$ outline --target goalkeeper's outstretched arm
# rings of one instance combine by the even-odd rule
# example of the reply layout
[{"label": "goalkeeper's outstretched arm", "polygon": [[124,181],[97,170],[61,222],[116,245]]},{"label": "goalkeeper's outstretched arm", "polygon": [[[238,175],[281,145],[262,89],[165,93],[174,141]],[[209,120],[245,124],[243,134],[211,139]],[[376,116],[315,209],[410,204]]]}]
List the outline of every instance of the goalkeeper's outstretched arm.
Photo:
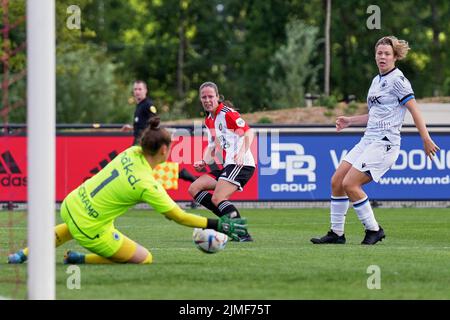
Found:
[{"label": "goalkeeper's outstretched arm", "polygon": [[172,220],[179,224],[190,227],[203,228],[207,228],[208,226],[208,219],[205,217],[200,216],[188,213],[182,210],[179,206],[175,206],[172,210],[167,212],[163,213],[167,219]]},{"label": "goalkeeper's outstretched arm", "polygon": [[163,213],[167,219],[172,220],[179,224],[190,227],[199,228],[213,229],[226,234],[234,239],[236,239],[239,235],[243,235],[247,233],[246,218],[231,219],[227,216],[224,216],[219,219],[209,219],[205,217],[200,216],[184,212],[180,207],[176,206],[171,210],[167,212]]}]

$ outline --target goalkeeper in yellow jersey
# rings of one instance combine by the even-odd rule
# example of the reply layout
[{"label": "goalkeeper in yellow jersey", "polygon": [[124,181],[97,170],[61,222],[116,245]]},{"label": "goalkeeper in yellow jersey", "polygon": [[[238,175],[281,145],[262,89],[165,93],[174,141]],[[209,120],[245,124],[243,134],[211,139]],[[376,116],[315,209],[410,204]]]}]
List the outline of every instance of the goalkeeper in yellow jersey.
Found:
[{"label": "goalkeeper in yellow jersey", "polygon": [[[138,203],[145,202],[167,218],[185,226],[192,227],[214,229],[236,239],[240,236],[247,233],[245,218],[231,219],[227,216],[217,219],[210,219],[184,212],[168,195],[164,189],[153,177],[152,170],[155,166],[167,160],[169,153],[171,141],[171,137],[168,131],[159,127],[160,119],[157,117],[150,119],[148,128],[144,132],[141,138],[141,146],[132,146],[120,154],[97,174],[86,181],[68,195],[61,205],[61,217],[65,223],[55,226],[55,238],[56,246],[61,245],[69,240],[74,239],[82,246],[93,253],[85,254],[69,250],[65,255],[64,262],[69,264],[134,263],[140,263],[147,264],[152,263],[152,255],[146,248],[125,236],[114,225],[114,220]],[[27,260],[28,248],[26,248],[8,256],[8,263],[22,263]]]}]

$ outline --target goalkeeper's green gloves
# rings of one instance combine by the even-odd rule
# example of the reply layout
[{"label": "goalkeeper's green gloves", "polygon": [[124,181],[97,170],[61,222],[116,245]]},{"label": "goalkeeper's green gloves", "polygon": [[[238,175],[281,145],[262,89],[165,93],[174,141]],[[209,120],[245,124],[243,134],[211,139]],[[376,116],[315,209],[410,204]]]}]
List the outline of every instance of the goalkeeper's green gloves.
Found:
[{"label": "goalkeeper's green gloves", "polygon": [[247,219],[245,218],[236,218],[232,219],[227,215],[225,215],[218,219],[218,226],[217,231],[218,231],[227,235],[233,239],[237,241],[239,240],[239,236],[243,236],[247,234]]}]

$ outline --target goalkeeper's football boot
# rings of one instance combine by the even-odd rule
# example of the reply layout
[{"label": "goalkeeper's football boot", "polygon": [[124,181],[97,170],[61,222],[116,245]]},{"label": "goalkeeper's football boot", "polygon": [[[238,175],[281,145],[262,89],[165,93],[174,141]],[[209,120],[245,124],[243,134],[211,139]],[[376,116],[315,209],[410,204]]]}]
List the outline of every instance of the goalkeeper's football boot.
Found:
[{"label": "goalkeeper's football boot", "polygon": [[27,257],[24,253],[23,250],[19,250],[18,252],[11,254],[8,257],[8,263],[11,264],[21,264],[27,261]]},{"label": "goalkeeper's football boot", "polygon": [[345,244],[346,242],[346,240],[345,235],[340,236],[335,233],[331,230],[326,234],[326,235],[320,238],[313,238],[309,240],[314,244]]},{"label": "goalkeeper's football boot", "polygon": [[365,230],[365,236],[361,244],[366,245],[373,245],[385,238],[385,234],[383,228],[382,229],[380,225],[378,231]]},{"label": "goalkeeper's football boot", "polygon": [[84,264],[85,262],[85,254],[70,250],[66,252],[64,256],[64,264]]}]

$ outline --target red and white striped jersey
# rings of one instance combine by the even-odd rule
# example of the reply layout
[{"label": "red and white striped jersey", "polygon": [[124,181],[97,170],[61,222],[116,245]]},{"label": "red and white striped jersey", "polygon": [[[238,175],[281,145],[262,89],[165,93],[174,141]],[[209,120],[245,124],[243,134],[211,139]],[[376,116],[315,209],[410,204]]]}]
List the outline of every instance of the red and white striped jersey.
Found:
[{"label": "red and white striped jersey", "polygon": [[[211,147],[218,146],[223,152],[224,166],[232,164],[235,164],[234,156],[238,153],[244,141],[243,135],[250,129],[247,123],[243,120],[238,112],[231,108],[226,106],[222,103],[220,103],[216,110],[215,114],[208,114],[205,120],[205,124],[207,128],[208,140],[208,146]],[[255,167],[255,162],[250,149],[245,153],[244,164],[246,166],[251,166]]]}]

